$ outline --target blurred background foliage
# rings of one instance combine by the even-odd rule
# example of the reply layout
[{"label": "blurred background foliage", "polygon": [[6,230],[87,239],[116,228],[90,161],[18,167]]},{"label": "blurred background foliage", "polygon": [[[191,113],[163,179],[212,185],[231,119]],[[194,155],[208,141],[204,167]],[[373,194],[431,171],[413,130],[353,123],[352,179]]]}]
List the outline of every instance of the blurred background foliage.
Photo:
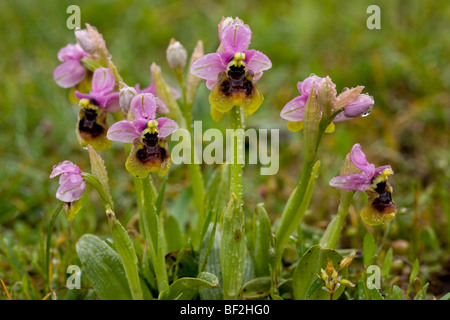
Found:
[{"label": "blurred background foliage", "polygon": [[[257,203],[263,202],[275,224],[298,178],[302,162],[302,133],[290,133],[279,114],[283,106],[298,94],[296,84],[312,73],[321,76],[330,75],[338,90],[363,84],[375,100],[375,106],[370,116],[337,124],[335,133],[325,136],[319,154],[322,164],[315,192],[307,215],[297,234],[306,248],[315,242],[338,207],[339,191],[328,186],[329,179],[338,174],[342,161],[354,143],[359,142],[370,161],[378,165],[391,164],[395,172],[391,182],[399,213],[391,224],[371,229],[361,223],[358,214],[366,199],[357,195],[339,247],[360,249],[364,233],[371,231],[382,248],[380,257],[392,246],[397,268],[395,282],[401,286],[403,278],[407,277],[415,258],[420,260],[422,280],[430,282],[429,293],[438,296],[450,290],[449,130],[450,110],[450,36],[450,3],[446,1],[312,1],[208,1],[204,0],[186,1],[130,1],[76,1],[81,9],[81,22],[95,26],[103,35],[113,60],[127,84],[147,86],[151,80],[149,66],[153,61],[161,66],[166,80],[176,87],[176,81],[165,60],[165,51],[171,37],[177,38],[190,53],[199,39],[203,40],[206,53],[214,52],[218,46],[217,25],[223,16],[237,16],[249,24],[253,32],[251,47],[263,52],[272,60],[273,68],[267,71],[258,84],[265,97],[264,105],[248,120],[247,127],[280,129],[280,170],[275,176],[259,176],[259,165],[245,165],[245,192],[247,216],[251,215]],[[29,291],[19,289],[29,281],[39,289],[44,237],[52,213],[58,202],[54,196],[58,183],[49,179],[52,166],[67,158],[89,172],[89,157],[76,140],[75,129],[79,107],[68,102],[68,91],[57,86],[52,77],[53,70],[60,63],[55,56],[60,48],[75,41],[72,30],[66,28],[67,9],[74,1],[3,0],[0,4],[0,234],[3,240],[0,246],[0,276],[9,288],[16,286],[15,298],[42,298],[48,293],[38,289]],[[83,210],[70,225],[62,216],[56,223],[54,262],[63,287],[66,266],[77,259],[73,245],[83,233],[109,234],[105,217],[95,192],[88,192]],[[126,224],[135,212],[136,202],[130,177],[124,168],[126,156],[122,145],[114,143],[112,150],[101,152],[109,171],[111,187],[119,218]],[[165,203],[168,211],[178,219],[184,231],[193,213],[186,167],[174,165],[170,174]],[[194,119],[203,121],[203,128],[218,127],[224,130],[229,125],[226,118],[217,125],[209,117],[208,90],[202,84],[194,108]],[[381,30],[370,30],[366,27],[367,7],[376,3],[381,9]],[[213,167],[202,165],[206,177]],[[7,297],[0,288],[0,299]]]}]

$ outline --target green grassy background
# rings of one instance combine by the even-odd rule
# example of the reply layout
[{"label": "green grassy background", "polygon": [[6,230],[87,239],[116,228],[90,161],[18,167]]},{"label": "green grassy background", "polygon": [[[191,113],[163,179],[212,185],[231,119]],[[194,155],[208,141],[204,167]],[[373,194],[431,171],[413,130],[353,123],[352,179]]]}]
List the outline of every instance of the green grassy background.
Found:
[{"label": "green grassy background", "polygon": [[[322,76],[329,75],[339,89],[361,85],[375,98],[375,108],[370,116],[338,124],[334,133],[326,136],[319,152],[322,168],[310,208],[301,230],[319,234],[338,207],[339,191],[328,186],[329,179],[337,174],[342,161],[354,143],[359,142],[370,161],[378,165],[391,164],[395,172],[392,182],[398,213],[383,244],[393,248],[400,266],[398,273],[401,282],[416,257],[422,263],[421,275],[437,296],[450,290],[450,284],[436,279],[436,271],[450,274],[449,249],[450,242],[449,175],[450,65],[449,61],[450,43],[450,4],[446,1],[376,1],[381,9],[381,30],[366,29],[367,7],[375,1],[114,1],[96,1],[76,1],[81,9],[81,20],[97,27],[103,35],[114,62],[126,83],[147,86],[150,81],[149,65],[154,62],[161,66],[166,78],[174,87],[176,82],[165,60],[165,51],[171,37],[176,37],[190,53],[198,40],[203,40],[206,53],[215,51],[218,45],[217,25],[222,16],[240,16],[253,30],[251,47],[263,52],[272,60],[273,68],[267,71],[258,84],[265,97],[264,105],[248,120],[248,128],[280,128],[280,172],[273,176],[259,176],[258,166],[246,166],[245,195],[249,212],[262,201],[275,222],[298,178],[302,162],[301,133],[288,132],[279,114],[285,103],[299,94],[295,84],[312,73]],[[88,153],[79,146],[75,133],[78,107],[68,101],[68,91],[57,86],[52,77],[53,70],[60,63],[55,56],[60,48],[75,41],[72,30],[66,29],[67,7],[75,1],[17,1],[3,0],[0,5],[0,233],[4,241],[0,249],[0,274],[9,288],[17,284],[13,298],[42,298],[48,293],[38,289],[27,291],[18,284],[28,273],[35,288],[40,288],[40,267],[45,229],[58,202],[54,196],[58,183],[49,179],[52,166],[68,158],[89,172]],[[68,260],[76,259],[74,244],[83,233],[108,234],[107,224],[96,195],[93,191],[84,203],[84,209],[71,225],[62,217],[57,221],[56,244],[60,259],[61,277]],[[135,204],[132,184],[124,166],[126,155],[121,144],[114,144],[112,151],[100,152],[107,164],[118,215],[125,223],[131,218]],[[190,195],[185,167],[173,165],[165,204],[180,221],[188,221],[191,213],[182,209]],[[361,239],[368,228],[380,242],[387,227],[367,228],[352,214],[349,219],[340,247],[361,247]],[[209,118],[208,91],[202,84],[194,108],[194,119],[204,121],[204,128],[216,126],[224,130],[228,124],[227,120],[215,125]],[[355,204],[355,212],[363,206],[363,197],[358,197]],[[5,298],[4,290],[0,288],[0,299]],[[204,166],[205,174],[212,170]]]}]

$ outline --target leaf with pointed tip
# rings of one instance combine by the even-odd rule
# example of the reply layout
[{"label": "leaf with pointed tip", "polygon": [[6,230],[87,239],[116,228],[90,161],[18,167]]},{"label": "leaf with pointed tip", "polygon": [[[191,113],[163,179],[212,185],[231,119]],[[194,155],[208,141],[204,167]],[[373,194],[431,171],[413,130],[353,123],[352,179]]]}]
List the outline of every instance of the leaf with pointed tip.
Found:
[{"label": "leaf with pointed tip", "polygon": [[96,177],[99,181],[103,188],[103,189],[108,197],[109,202],[112,203],[112,200],[109,188],[107,172],[106,167],[104,161],[99,154],[95,151],[91,145],[88,145],[88,150],[90,159],[92,175]]},{"label": "leaf with pointed tip", "polygon": [[119,254],[97,236],[89,234],[84,234],[78,241],[76,245],[76,250],[83,265],[83,269],[87,276],[95,291],[101,300],[128,300],[132,299],[124,269]]},{"label": "leaf with pointed tip", "polygon": [[190,277],[181,278],[172,283],[169,288],[169,292],[164,298],[168,300],[191,300],[199,290],[203,289],[214,288],[219,286],[219,282],[217,276],[211,273],[207,272],[200,273],[198,278],[188,278]]}]

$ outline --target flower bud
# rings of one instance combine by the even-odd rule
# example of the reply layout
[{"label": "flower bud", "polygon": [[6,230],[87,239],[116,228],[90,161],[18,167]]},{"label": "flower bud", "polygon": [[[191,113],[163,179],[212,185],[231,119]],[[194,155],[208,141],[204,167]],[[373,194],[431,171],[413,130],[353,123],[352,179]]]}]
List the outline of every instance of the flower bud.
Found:
[{"label": "flower bud", "polygon": [[183,47],[181,43],[172,38],[166,52],[166,56],[169,66],[173,69],[183,69],[186,63],[187,55],[186,49]]},{"label": "flower bud", "polygon": [[128,111],[130,107],[130,103],[133,98],[137,95],[137,91],[134,87],[130,87],[125,85],[124,87],[120,89],[120,94],[119,101],[120,107],[122,110],[125,116],[128,114]]},{"label": "flower bud", "polygon": [[336,86],[331,80],[329,76],[327,76],[321,80],[318,85],[318,97],[319,103],[322,107],[323,117],[327,119],[331,116],[336,99]]},{"label": "flower bud", "polygon": [[95,50],[95,44],[93,40],[91,38],[87,30],[85,29],[76,28],[75,31],[75,35],[77,42],[83,49],[85,51],[92,54]]},{"label": "flower bud", "polygon": [[356,252],[354,249],[348,256],[344,257],[344,258],[340,263],[340,269],[343,269],[349,266],[354,258],[356,254]]},{"label": "flower bud", "polygon": [[[193,103],[199,86],[202,81],[202,79],[194,75],[190,72],[189,72],[187,76],[187,86],[186,95],[187,95],[186,99],[188,104],[192,104]],[[194,61],[198,59],[204,55],[203,44],[204,43],[200,40],[199,40],[196,45],[191,56],[189,70],[190,70]]]},{"label": "flower bud", "polygon": [[232,17],[226,17],[228,18],[222,17],[222,19],[218,25],[218,38],[221,39],[221,33],[224,28],[230,25],[242,24],[244,23],[243,20],[242,20],[237,17],[233,19]]}]

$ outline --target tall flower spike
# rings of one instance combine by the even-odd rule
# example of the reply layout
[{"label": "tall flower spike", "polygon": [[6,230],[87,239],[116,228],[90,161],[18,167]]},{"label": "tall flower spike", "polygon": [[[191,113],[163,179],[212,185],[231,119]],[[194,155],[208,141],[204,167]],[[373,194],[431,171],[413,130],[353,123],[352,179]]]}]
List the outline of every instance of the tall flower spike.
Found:
[{"label": "tall flower spike", "polygon": [[332,186],[341,189],[351,191],[364,191],[368,196],[368,201],[362,210],[360,214],[364,222],[369,225],[379,225],[394,218],[397,211],[395,203],[392,200],[392,188],[387,181],[389,176],[394,173],[390,165],[387,165],[376,168],[374,164],[368,162],[360,146],[357,142],[352,148],[350,155],[350,159],[353,164],[361,173],[357,173],[338,176],[331,179],[329,183]]},{"label": "tall flower spike", "polygon": [[[323,78],[313,75],[308,77],[297,85],[300,95],[287,103],[282,110],[280,114],[281,118],[288,120],[288,127],[293,131],[297,131],[301,129],[304,118],[304,112],[306,103],[308,99],[312,84],[315,83],[317,87],[317,96],[318,100],[321,105],[322,113],[326,111],[324,115],[329,116],[336,111],[343,109],[332,121],[337,122],[348,120],[368,114],[373,107],[374,101],[372,97],[366,94],[360,94],[364,87],[360,86],[350,89],[344,90],[341,94],[337,95],[336,90],[336,86],[328,76]],[[325,106],[330,110],[324,110]],[[334,128],[332,125],[330,131]],[[329,103],[329,106],[324,105]]]},{"label": "tall flower spike", "polygon": [[255,83],[261,78],[263,71],[270,69],[272,64],[268,57],[259,51],[253,50],[248,50],[252,34],[250,27],[237,18],[233,21],[223,20],[219,27],[219,35],[221,43],[218,52],[205,55],[201,57],[192,64],[190,72],[196,76],[206,80],[206,84],[208,89],[212,90],[209,97],[209,101],[212,107],[211,114],[214,120],[219,120],[236,105],[242,106],[248,116],[255,112],[263,102],[263,97]]},{"label": "tall flower spike", "polygon": [[61,87],[65,88],[69,88],[73,87],[82,81],[85,77],[86,73],[86,69],[81,63],[81,59],[88,54],[83,50],[79,44],[68,44],[68,45],[60,49],[57,56],[59,61],[64,62],[56,67],[53,74],[54,79],[57,84]]},{"label": "tall flower spike", "polygon": [[135,176],[143,178],[152,172],[156,172],[161,176],[165,174],[170,167],[171,161],[171,156],[167,146],[166,137],[176,130],[178,126],[176,122],[166,117],[156,118],[157,102],[156,97],[149,93],[137,94],[131,101],[130,106],[130,110],[134,118],[133,120],[122,120],[112,125],[108,131],[107,137],[111,140],[127,143],[133,143],[133,147],[127,160],[126,165],[127,170]]}]

